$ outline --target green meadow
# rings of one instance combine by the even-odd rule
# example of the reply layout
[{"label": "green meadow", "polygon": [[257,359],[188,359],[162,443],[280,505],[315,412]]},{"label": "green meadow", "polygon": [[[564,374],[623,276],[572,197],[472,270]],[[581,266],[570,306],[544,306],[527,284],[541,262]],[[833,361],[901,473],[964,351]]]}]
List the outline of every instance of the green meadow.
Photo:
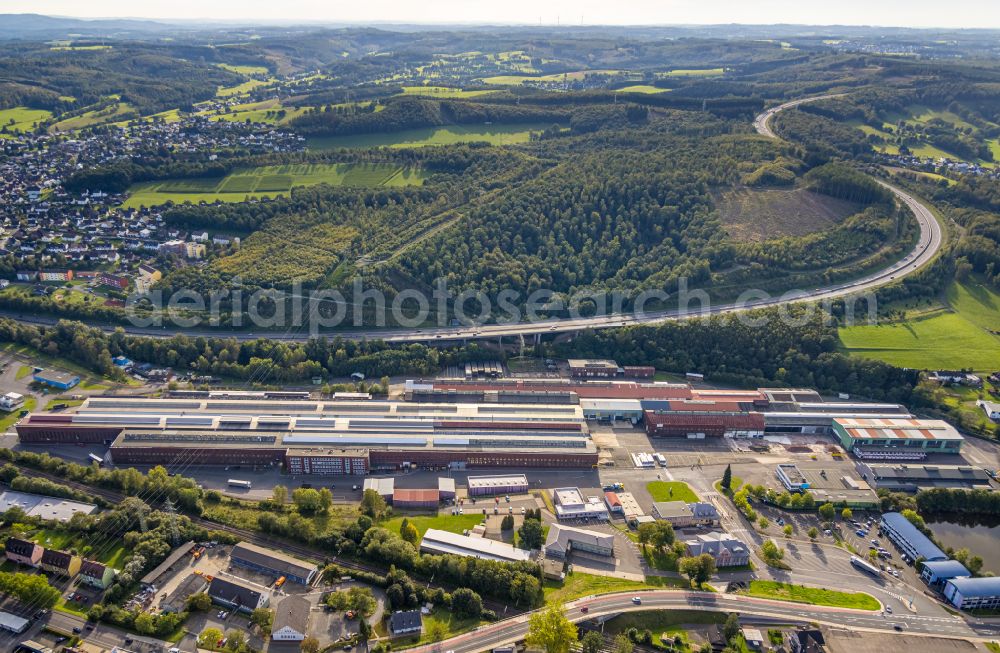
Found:
[{"label": "green meadow", "polygon": [[427,175],[419,168],[406,168],[392,164],[290,164],[274,166],[263,166],[234,172],[222,178],[173,179],[137,184],[128,191],[130,195],[123,207],[153,206],[171,202],[239,202],[248,197],[254,198],[271,197],[289,192],[292,188],[322,184],[364,187],[421,185]]},{"label": "green meadow", "polygon": [[428,96],[442,98],[471,98],[498,92],[493,90],[466,90],[457,88],[440,86],[402,86],[402,95],[415,95]]},{"label": "green meadow", "polygon": [[485,142],[495,145],[508,145],[528,142],[533,132],[540,132],[547,128],[548,124],[495,124],[488,126],[481,125],[471,126],[459,125],[413,129],[394,132],[325,137],[314,137],[307,140],[308,148],[315,149],[389,147],[399,148],[444,145],[467,142]]},{"label": "green meadow", "polygon": [[884,361],[897,366],[921,369],[944,368],[969,368],[983,373],[1000,368],[1000,338],[989,330],[1000,329],[1000,295],[980,284],[970,280],[962,283],[953,283],[946,292],[944,304],[927,310],[908,312],[906,320],[889,324],[856,326],[839,329],[842,348],[850,354]]},{"label": "green meadow", "polygon": [[50,111],[41,109],[33,109],[26,107],[15,107],[7,109],[0,109],[0,128],[5,127],[11,132],[21,132],[28,131],[34,128],[35,123],[49,119],[53,115]]}]

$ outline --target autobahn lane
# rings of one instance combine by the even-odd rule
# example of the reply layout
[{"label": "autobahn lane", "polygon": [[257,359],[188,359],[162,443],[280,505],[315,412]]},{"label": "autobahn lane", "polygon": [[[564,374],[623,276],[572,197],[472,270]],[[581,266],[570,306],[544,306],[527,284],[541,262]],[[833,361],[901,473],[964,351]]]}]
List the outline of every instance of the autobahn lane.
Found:
[{"label": "autobahn lane", "polygon": [[[882,613],[790,603],[742,596],[677,590],[659,590],[603,595],[576,600],[565,605],[568,618],[574,622],[627,612],[655,609],[690,609],[721,612],[736,612],[744,615],[790,621],[807,621],[859,630],[894,632],[897,624],[907,633],[964,638],[990,637],[999,632],[1000,628],[973,629],[958,617],[924,617],[908,615],[886,615]],[[437,653],[446,650],[456,653],[478,653],[498,646],[523,640],[527,634],[529,615],[522,615],[517,617],[483,627],[441,642],[412,649],[413,653]],[[641,604],[633,603],[633,597],[641,597]]]}]

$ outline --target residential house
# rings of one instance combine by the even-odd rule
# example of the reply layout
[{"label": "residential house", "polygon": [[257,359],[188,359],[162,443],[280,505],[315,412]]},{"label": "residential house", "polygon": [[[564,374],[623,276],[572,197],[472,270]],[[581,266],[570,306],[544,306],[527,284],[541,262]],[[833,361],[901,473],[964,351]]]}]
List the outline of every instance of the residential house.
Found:
[{"label": "residential house", "polygon": [[61,282],[73,280],[73,270],[69,269],[64,270],[43,270],[39,271],[39,280],[45,282]]},{"label": "residential house", "polygon": [[89,560],[83,560],[80,567],[80,578],[81,582],[101,590],[106,589],[115,578],[115,570],[108,566],[98,562]]},{"label": "residential house", "polygon": [[825,649],[825,639],[821,631],[817,629],[805,629],[795,631],[790,639],[792,653],[822,653]]},{"label": "residential house", "polygon": [[41,546],[34,542],[17,538],[11,537],[7,539],[5,546],[5,555],[6,559],[17,564],[33,566],[38,566],[43,555],[44,550]]},{"label": "residential house", "polygon": [[40,561],[40,567],[44,570],[56,574],[72,577],[76,576],[79,572],[82,561],[80,557],[67,552],[51,549],[45,549]]},{"label": "residential house", "polygon": [[418,634],[422,632],[422,618],[419,610],[411,610],[407,611],[399,611],[392,614],[389,621],[389,630],[391,638],[409,634]]}]

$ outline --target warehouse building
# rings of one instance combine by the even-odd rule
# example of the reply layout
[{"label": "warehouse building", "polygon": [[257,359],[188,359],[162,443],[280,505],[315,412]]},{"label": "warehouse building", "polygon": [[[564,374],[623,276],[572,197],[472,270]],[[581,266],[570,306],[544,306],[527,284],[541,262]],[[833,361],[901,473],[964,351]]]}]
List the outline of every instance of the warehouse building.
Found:
[{"label": "warehouse building", "polygon": [[957,577],[946,581],[943,593],[944,597],[956,608],[962,610],[995,610],[1000,608],[1000,577],[983,577],[979,578]]},{"label": "warehouse building", "polygon": [[14,507],[22,509],[26,515],[51,521],[68,522],[75,513],[93,514],[98,511],[97,505],[88,503],[10,490],[0,492],[0,514]]},{"label": "warehouse building", "polygon": [[425,382],[420,384],[434,390],[474,391],[487,392],[511,391],[537,393],[552,392],[572,392],[581,400],[588,398],[659,400],[692,398],[693,394],[689,385],[656,382],[650,383],[639,383],[632,381],[594,381],[568,380],[550,380],[505,380],[486,382],[452,381],[454,380]]},{"label": "warehouse building", "polygon": [[444,502],[453,501],[456,496],[456,486],[454,478],[444,477],[438,477],[438,491],[440,500]]},{"label": "warehouse building", "polygon": [[858,462],[857,468],[862,477],[877,489],[885,489],[895,492],[916,492],[922,489],[941,488],[968,489],[987,489],[991,487],[990,477],[984,469],[963,465],[893,464],[881,464]]},{"label": "warehouse building", "polygon": [[482,537],[476,537],[449,532],[436,529],[428,529],[421,540],[420,547],[421,552],[439,555],[448,554],[499,561],[512,562],[530,561],[531,557],[531,552],[518,548],[506,543]]},{"label": "warehouse building", "polygon": [[809,489],[810,485],[805,476],[801,473],[796,465],[791,463],[786,463],[777,465],[776,472],[776,476],[788,492],[803,492]]},{"label": "warehouse building", "polygon": [[686,528],[696,526],[711,526],[719,523],[720,517],[715,507],[707,503],[688,503],[681,501],[655,502],[652,507],[652,514],[655,519],[669,522],[675,528]]},{"label": "warehouse building", "polygon": [[213,601],[226,607],[247,613],[252,613],[256,608],[266,607],[269,597],[265,592],[245,585],[237,583],[215,576],[209,585],[208,594]]},{"label": "warehouse building", "polygon": [[550,527],[544,546],[545,556],[564,560],[572,552],[582,552],[610,558],[614,553],[614,535],[554,524]]},{"label": "warehouse building", "polygon": [[376,492],[384,500],[391,505],[395,488],[394,483],[394,478],[390,477],[371,477],[365,479],[363,483],[363,491],[371,490]]},{"label": "warehouse building", "polygon": [[139,582],[145,588],[155,587],[161,580],[179,564],[189,564],[188,553],[189,555],[195,545],[195,541],[188,541],[175,549],[156,567],[145,575]]},{"label": "warehouse building", "polygon": [[651,437],[679,437],[691,439],[699,439],[709,437],[725,437],[748,438],[762,437],[765,430],[765,422],[763,414],[753,411],[753,405],[749,402],[705,400],[671,400],[667,401],[642,401],[647,435]]},{"label": "warehouse building", "polygon": [[914,560],[921,558],[925,561],[942,561],[950,558],[900,513],[891,512],[883,514],[880,524],[880,529],[907,555]]},{"label": "warehouse building", "polygon": [[608,509],[602,501],[596,497],[585,499],[578,488],[556,488],[551,491],[557,518],[561,520],[590,520],[607,521],[609,517]]},{"label": "warehouse building", "polygon": [[34,372],[33,377],[33,381],[61,390],[68,390],[80,383],[79,376],[69,373],[52,370],[45,370],[39,369]]},{"label": "warehouse building", "polygon": [[289,556],[245,542],[241,542],[235,545],[230,555],[231,564],[277,577],[284,576],[288,581],[308,585],[312,582],[317,572],[316,566],[293,557]]},{"label": "warehouse building", "polygon": [[580,400],[581,409],[582,407],[584,419],[595,421],[606,422],[626,421],[637,424],[643,420],[643,410],[641,401],[637,399],[621,399],[589,398]]},{"label": "warehouse building", "polygon": [[968,577],[972,575],[963,564],[956,560],[944,560],[942,561],[933,561],[925,562],[920,572],[921,579],[931,587],[940,588],[949,580],[960,577]]},{"label": "warehouse building", "polygon": [[467,478],[469,496],[487,496],[517,494],[522,494],[528,492],[529,486],[526,476],[522,474],[511,474],[499,476],[471,476]]},{"label": "warehouse building", "polygon": [[617,376],[624,375],[624,371],[614,360],[596,359],[569,359],[568,364],[569,370],[572,377],[586,379],[595,378],[604,379],[613,378]]},{"label": "warehouse building", "polygon": [[308,625],[311,609],[311,605],[308,599],[297,595],[290,595],[282,599],[275,608],[271,636],[274,641],[303,641],[307,635]]},{"label": "warehouse building", "polygon": [[395,488],[391,502],[394,509],[409,509],[436,508],[440,502],[440,496],[437,489],[411,489]]},{"label": "warehouse building", "polygon": [[927,420],[904,417],[882,419],[865,417],[851,418],[838,417],[833,419],[832,427],[835,435],[846,450],[851,451],[862,460],[921,460],[931,453],[959,453],[964,439],[956,429],[943,420]]},{"label": "warehouse building", "polygon": [[435,469],[478,467],[591,467],[597,463],[597,451],[578,406],[425,404],[402,402],[339,402],[117,398],[89,398],[76,413],[31,416],[17,428],[23,444],[111,442],[111,460],[116,464],[175,464],[281,466],[296,474],[364,474],[371,470],[395,470],[416,467]]}]

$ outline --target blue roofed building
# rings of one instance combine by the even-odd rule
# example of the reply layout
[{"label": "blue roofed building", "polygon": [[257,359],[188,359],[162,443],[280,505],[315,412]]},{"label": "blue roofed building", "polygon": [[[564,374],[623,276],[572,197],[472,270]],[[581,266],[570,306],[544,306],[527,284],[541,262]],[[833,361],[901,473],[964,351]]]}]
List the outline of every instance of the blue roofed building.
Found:
[{"label": "blue roofed building", "polygon": [[883,514],[880,527],[885,533],[904,553],[914,560],[921,558],[925,561],[940,561],[949,560],[948,556],[925,535],[900,513],[892,512]]},{"label": "blue roofed building", "polygon": [[36,369],[33,375],[33,381],[61,390],[68,390],[80,383],[79,376],[69,373],[52,370]]},{"label": "blue roofed building", "polygon": [[942,587],[949,579],[960,577],[968,577],[972,575],[963,564],[956,560],[945,560],[943,561],[935,561],[925,562],[921,571],[921,579],[931,587]]},{"label": "blue roofed building", "polygon": [[1000,577],[984,577],[980,578],[958,577],[947,581],[943,591],[944,597],[955,607],[962,610],[994,610],[1000,607]]}]

